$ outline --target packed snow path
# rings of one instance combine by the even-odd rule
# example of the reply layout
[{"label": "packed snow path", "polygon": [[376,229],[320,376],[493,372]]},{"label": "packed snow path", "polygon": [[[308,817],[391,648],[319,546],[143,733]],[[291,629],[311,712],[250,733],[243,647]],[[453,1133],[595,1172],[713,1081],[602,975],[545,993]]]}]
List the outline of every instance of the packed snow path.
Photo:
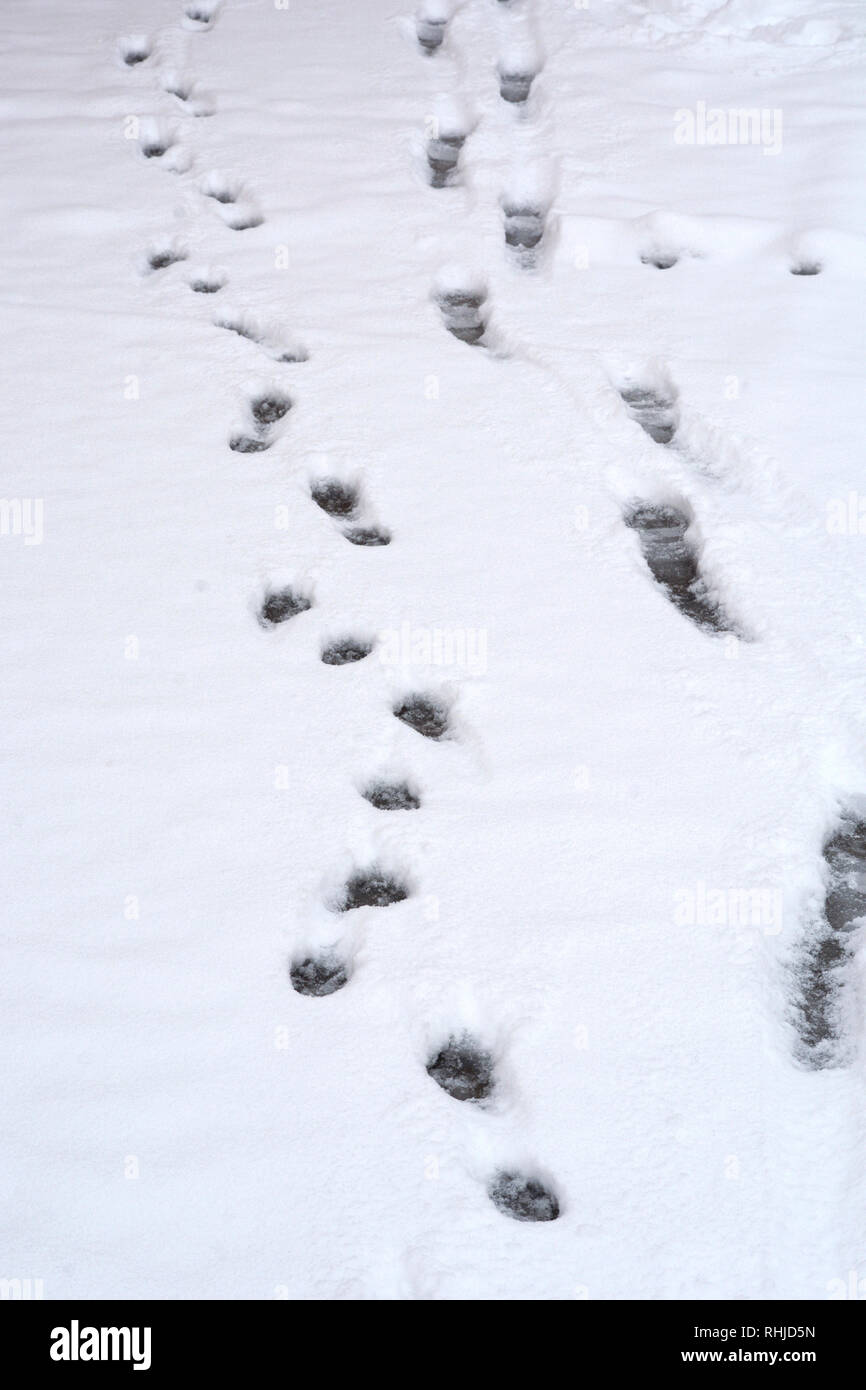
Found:
[{"label": "packed snow path", "polygon": [[[860,504],[863,243],[857,156],[863,47],[845,8],[826,2],[761,16],[755,3],[576,6],[561,0],[438,2],[399,15],[386,3],[85,3],[71,20],[59,3],[4,16],[11,129],[5,172],[25,211],[4,225],[9,327],[6,410],[7,833],[16,866],[5,989],[14,1063],[7,1071],[6,1276],[43,1278],[48,1296],[374,1298],[825,1297],[864,1277],[862,945],[856,924],[860,889],[866,512]],[[753,142],[707,142],[707,110],[764,112]]]}]

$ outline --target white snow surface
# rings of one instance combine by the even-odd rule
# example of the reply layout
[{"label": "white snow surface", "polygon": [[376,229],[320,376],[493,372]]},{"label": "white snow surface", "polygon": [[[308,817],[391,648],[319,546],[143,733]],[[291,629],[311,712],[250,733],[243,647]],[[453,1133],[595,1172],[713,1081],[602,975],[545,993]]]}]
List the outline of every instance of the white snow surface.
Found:
[{"label": "white snow surface", "polygon": [[[828,526],[828,509],[864,489],[863,8],[840,0],[471,1],[421,6],[448,19],[439,50],[421,51],[411,0],[226,0],[201,24],[176,0],[47,0],[3,7],[3,497],[43,502],[43,534],[0,536],[4,599],[6,928],[2,1276],[43,1279],[46,1296],[353,1300],[822,1298],[866,1273],[865,949],[849,968],[846,1065],[813,1072],[796,1063],[790,968],[823,891],[822,843],[843,804],[865,793],[866,534]],[[710,636],[686,620],[651,580],[622,507],[635,496],[686,504],[706,576],[749,640]],[[782,146],[676,144],[674,113],[698,107],[781,111]],[[456,1102],[425,1073],[431,1052],[466,1029],[493,1052],[497,1085],[488,1105]],[[308,492],[322,473],[357,482],[368,520],[393,532],[389,547],[351,546]],[[655,444],[627,414],[618,388],[632,381],[671,383],[679,397],[676,448]],[[485,1192],[498,1170],[534,1173],[557,1192],[558,1221],[510,1221]],[[777,925],[682,919],[683,894],[765,891],[781,904]],[[329,905],[348,873],[376,862],[405,875],[412,893],[399,904],[336,914]],[[292,990],[288,963],[332,944],[352,968],[347,987],[321,999]],[[261,454],[227,448],[261,388],[284,390],[294,403]],[[446,333],[435,292],[483,286],[487,345],[473,348]],[[449,703],[453,733],[434,743],[392,717],[395,700],[418,689]],[[533,266],[504,246],[502,201],[543,207],[547,228]],[[430,187],[424,149],[437,121],[467,133],[454,186]],[[410,777],[424,803],[413,813],[375,810],[358,789],[381,772]],[[311,609],[267,631],[255,619],[264,592],[286,582],[312,595]],[[320,662],[325,639],[378,634],[372,656],[342,668]],[[539,68],[525,108],[499,98],[498,65]],[[436,633],[463,636],[472,661],[437,662]],[[639,258],[668,250],[681,258],[664,273]],[[151,272],[147,257],[169,249],[186,257]],[[225,283],[214,294],[188,288],[205,271]],[[261,344],[214,325],[221,317],[245,326]],[[140,39],[150,56],[130,67],[122,57]],[[788,273],[802,259],[821,262],[815,277]],[[233,230],[238,209],[260,225]]]}]

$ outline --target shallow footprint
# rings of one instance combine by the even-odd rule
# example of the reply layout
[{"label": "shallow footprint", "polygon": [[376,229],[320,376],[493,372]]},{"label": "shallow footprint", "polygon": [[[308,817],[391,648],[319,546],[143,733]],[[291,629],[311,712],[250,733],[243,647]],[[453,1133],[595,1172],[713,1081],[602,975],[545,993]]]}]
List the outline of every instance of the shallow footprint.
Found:
[{"label": "shallow footprint", "polygon": [[524,205],[503,204],[505,240],[508,246],[520,251],[532,251],[538,246],[544,234],[545,222],[544,212],[538,208]]},{"label": "shallow footprint", "polygon": [[259,622],[264,627],[269,628],[287,621],[312,607],[312,597],[290,586],[271,591],[266,595],[259,613]]},{"label": "shallow footprint", "polygon": [[481,345],[486,329],[486,324],[483,313],[483,306],[486,301],[486,290],[472,290],[446,291],[439,294],[437,300],[447,330],[460,341],[472,346]]},{"label": "shallow footprint", "polygon": [[466,139],[466,132],[456,132],[448,134],[441,134],[430,139],[427,148],[427,159],[430,172],[430,183],[433,188],[441,189],[453,183],[458,168],[461,151]]},{"label": "shallow footprint", "polygon": [[343,534],[352,544],[371,547],[384,546],[390,544],[392,538],[390,532],[380,527],[374,526],[357,526],[344,529]]},{"label": "shallow footprint", "polygon": [[801,262],[795,265],[790,268],[790,274],[797,276],[804,276],[808,277],[820,274],[823,268],[820,262]]},{"label": "shallow footprint", "polygon": [[502,99],[512,104],[524,104],[528,98],[532,84],[536,75],[534,72],[523,72],[507,71],[499,69],[499,88]]},{"label": "shallow footprint", "polygon": [[369,784],[362,793],[365,799],[376,808],[382,810],[415,810],[421,807],[421,797],[405,782],[391,782],[383,780],[378,780]]},{"label": "shallow footprint", "polygon": [[434,53],[442,46],[447,26],[447,20],[443,17],[435,17],[431,18],[419,17],[416,22],[416,33],[419,45],[428,56]]},{"label": "shallow footprint", "polygon": [[442,1048],[427,1064],[427,1072],[450,1096],[461,1101],[478,1101],[486,1099],[492,1091],[494,1082],[492,1057],[467,1033],[459,1037],[451,1036]]},{"label": "shallow footprint", "polygon": [[332,994],[345,986],[349,979],[346,965],[333,954],[324,953],[316,957],[311,956],[291,962],[290,975],[292,986],[298,993],[314,997],[322,997]]},{"label": "shallow footprint", "polygon": [[132,67],[141,64],[151,56],[152,50],[152,42],[146,35],[131,35],[119,41],[119,50],[123,61],[127,66]]},{"label": "shallow footprint", "polygon": [[558,1198],[539,1179],[512,1172],[499,1172],[488,1187],[488,1194],[493,1204],[499,1211],[515,1220],[526,1222],[545,1222],[555,1220],[559,1215],[560,1210]]}]

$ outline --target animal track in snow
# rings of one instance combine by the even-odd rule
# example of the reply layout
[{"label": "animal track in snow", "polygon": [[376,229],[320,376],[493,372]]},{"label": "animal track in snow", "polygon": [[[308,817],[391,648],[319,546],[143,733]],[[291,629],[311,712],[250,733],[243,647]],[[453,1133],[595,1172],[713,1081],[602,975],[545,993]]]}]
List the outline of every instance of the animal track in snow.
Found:
[{"label": "animal track in snow", "polygon": [[670,251],[654,251],[641,254],[640,259],[642,264],[649,265],[661,270],[666,270],[671,268],[677,264],[680,258],[678,253]]},{"label": "animal track in snow", "polygon": [[177,137],[173,129],[164,123],[152,119],[148,119],[141,122],[139,141],[139,146],[142,154],[148,159],[161,158],[177,144]]},{"label": "animal track in snow", "polygon": [[450,718],[448,707],[442,702],[424,694],[414,694],[407,697],[394,706],[393,713],[402,722],[423,736],[436,741],[441,740],[449,730]]},{"label": "animal track in snow", "polygon": [[149,270],[154,271],[165,269],[174,264],[186,260],[188,256],[186,249],[172,242],[153,245],[147,255],[147,265]]},{"label": "animal track in snow", "polygon": [[242,185],[239,180],[230,179],[218,171],[212,171],[203,178],[201,185],[201,190],[204,196],[211,198],[221,204],[232,204],[236,202],[242,190]]},{"label": "animal track in snow", "polygon": [[809,277],[819,275],[823,268],[820,262],[814,261],[802,261],[791,266],[790,271],[792,275]]},{"label": "animal track in snow", "polygon": [[194,292],[202,294],[215,294],[226,285],[226,278],[222,273],[203,268],[195,272],[189,283],[190,287]]},{"label": "animal track in snow", "polygon": [[497,1174],[488,1186],[488,1194],[496,1209],[515,1220],[526,1222],[545,1222],[555,1220],[560,1214],[559,1202],[555,1194],[539,1179],[519,1173],[503,1171]]},{"label": "animal track in snow", "polygon": [[122,60],[127,66],[131,67],[141,64],[151,56],[153,49],[152,41],[146,35],[132,35],[119,40],[119,49]]},{"label": "animal track in snow", "polygon": [[247,313],[226,309],[219,317],[214,320],[215,326],[225,329],[255,344],[277,361],[285,363],[301,363],[308,360],[308,354],[301,344],[289,344],[275,331],[260,324],[256,318]]},{"label": "animal track in snow", "polygon": [[273,389],[251,399],[249,407],[254,424],[254,434],[241,433],[233,435],[230,439],[230,447],[234,452],[249,453],[266,451],[273,442],[270,433],[271,427],[285,416],[292,407],[291,399],[281,391]]},{"label": "animal track in snow", "polygon": [[345,963],[332,953],[323,953],[315,957],[309,956],[292,962],[290,969],[290,977],[293,987],[298,993],[314,997],[323,997],[336,992],[345,986],[349,977]]},{"label": "animal track in snow", "polygon": [[378,810],[415,810],[420,808],[421,800],[419,795],[410,784],[404,781],[389,781],[381,779],[372,782],[365,787],[361,795]]},{"label": "animal track in snow", "polygon": [[181,102],[188,113],[198,118],[210,116],[215,112],[215,102],[211,96],[198,90],[194,79],[190,74],[170,72],[163,77],[164,90]]},{"label": "animal track in snow", "polygon": [[829,872],[822,923],[807,945],[795,972],[797,995],[794,1011],[798,1037],[800,1059],[813,1071],[843,1064],[846,1058],[842,1004],[849,984],[846,968],[852,959],[851,937],[866,918],[866,823],[854,814],[845,816],[825,846],[823,853]]},{"label": "animal track in snow", "polygon": [[447,9],[440,5],[428,3],[421,7],[416,18],[416,34],[419,45],[426,55],[433,55],[441,46],[445,36],[449,15]]},{"label": "animal track in snow", "polygon": [[473,1039],[467,1034],[450,1037],[437,1054],[427,1063],[427,1072],[450,1096],[461,1101],[480,1101],[486,1099],[492,1091],[494,1082],[492,1057]]},{"label": "animal track in snow", "polygon": [[270,628],[285,622],[312,608],[312,597],[291,586],[287,586],[280,589],[269,591],[266,595],[259,611],[259,623],[266,628]]},{"label": "animal track in snow", "polygon": [[676,506],[639,502],[628,509],[624,516],[625,524],[638,532],[644,558],[653,577],[677,609],[700,627],[720,632],[734,631],[724,613],[709,596],[701,576],[696,553],[686,534],[690,524],[687,514]]},{"label": "animal track in snow", "polygon": [[190,0],[184,7],[182,24],[186,27],[198,31],[206,30],[212,27],[221,6],[221,0]]},{"label": "animal track in snow", "polygon": [[401,878],[375,865],[365,870],[360,870],[351,875],[335,904],[337,912],[346,912],[361,907],[383,907],[395,904],[408,898],[410,890],[406,882]]},{"label": "animal track in snow", "polygon": [[636,385],[620,388],[620,395],[631,416],[654,441],[665,445],[671,442],[678,426],[677,396],[673,388],[666,390]]},{"label": "animal track in snow", "polygon": [[365,658],[372,652],[374,645],[372,641],[367,639],[346,637],[329,642],[323,648],[321,654],[322,662],[329,665],[342,665],[355,663]]},{"label": "animal track in snow", "polygon": [[384,546],[390,544],[392,538],[390,532],[380,526],[353,526],[344,529],[343,534],[352,544],[370,547]]}]

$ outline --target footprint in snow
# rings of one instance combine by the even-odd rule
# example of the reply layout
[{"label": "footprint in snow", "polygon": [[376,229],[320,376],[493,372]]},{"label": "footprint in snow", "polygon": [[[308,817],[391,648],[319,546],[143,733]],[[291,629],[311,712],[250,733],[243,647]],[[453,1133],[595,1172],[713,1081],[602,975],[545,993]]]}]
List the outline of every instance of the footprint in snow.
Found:
[{"label": "footprint in snow", "polygon": [[150,119],[141,122],[139,142],[140,151],[146,159],[160,159],[170,150],[177,145],[177,136],[173,129],[162,122]]},{"label": "footprint in snow", "polygon": [[672,250],[653,250],[645,252],[640,255],[641,263],[662,270],[667,270],[677,265],[680,259],[680,254]]},{"label": "footprint in snow", "polygon": [[147,254],[147,266],[150,271],[156,271],[165,269],[172,265],[187,259],[189,254],[186,249],[173,242],[162,242],[152,245]]},{"label": "footprint in snow", "polygon": [[535,253],[544,235],[545,225],[545,213],[543,209],[526,204],[503,203],[504,231],[506,245],[516,252],[520,264],[526,266],[534,264],[536,259]]},{"label": "footprint in snow", "polygon": [[629,507],[624,516],[625,525],[637,531],[645,561],[653,577],[676,608],[702,629],[728,633],[735,631],[722,610],[708,592],[701,575],[696,551],[687,534],[690,524],[686,511],[671,505],[639,502]]},{"label": "footprint in snow", "polygon": [[261,627],[270,628],[283,623],[312,608],[312,597],[290,585],[282,588],[270,591],[266,594],[259,611],[258,617]]},{"label": "footprint in snow", "polygon": [[332,518],[351,518],[357,510],[360,499],[360,490],[356,484],[333,477],[322,477],[314,481],[311,486],[311,495],[315,503]]},{"label": "footprint in snow", "polygon": [[461,1101],[482,1101],[490,1095],[494,1085],[493,1059],[470,1035],[464,1033],[460,1036],[452,1036],[428,1062],[426,1071],[449,1096]]},{"label": "footprint in snow", "polygon": [[801,261],[791,266],[790,271],[792,275],[803,277],[810,277],[819,275],[823,268],[820,262],[816,261]]},{"label": "footprint in snow", "polygon": [[378,810],[415,810],[421,807],[421,799],[417,791],[407,781],[391,781],[379,779],[367,785],[362,792],[365,799]]},{"label": "footprint in snow", "polygon": [[499,80],[499,89],[501,98],[510,104],[521,105],[527,101],[534,80],[537,75],[536,71],[522,71],[500,65],[498,72]]},{"label": "footprint in snow", "polygon": [[795,969],[796,995],[794,1011],[800,1061],[811,1070],[821,1070],[843,1064],[846,1059],[844,1004],[846,992],[850,986],[848,968],[853,958],[852,936],[866,921],[866,823],[855,814],[845,816],[824,847],[823,854],[829,872],[822,922],[811,936]]},{"label": "footprint in snow", "polygon": [[194,79],[187,73],[167,73],[163,80],[164,90],[181,102],[188,113],[198,118],[213,115],[215,110],[215,101],[211,96],[198,90]]},{"label": "footprint in snow", "polygon": [[461,151],[467,137],[467,132],[459,130],[444,130],[430,138],[427,147],[427,159],[430,175],[430,183],[433,188],[440,189],[453,185],[456,181]]},{"label": "footprint in snow", "polygon": [[144,62],[151,56],[153,49],[152,41],[146,36],[138,34],[122,38],[118,45],[121,58],[125,65],[131,67],[136,66]]},{"label": "footprint in snow", "polygon": [[275,389],[250,399],[249,410],[253,423],[253,431],[249,433],[243,432],[230,436],[229,446],[233,451],[243,453],[252,453],[265,451],[272,446],[271,427],[282,419],[292,407],[290,397]]},{"label": "footprint in snow", "polygon": [[406,697],[393,707],[393,712],[396,718],[423,736],[435,741],[441,740],[450,729],[450,714],[446,703],[424,694],[415,694]]},{"label": "footprint in snow", "polygon": [[446,329],[458,340],[471,346],[482,345],[487,326],[484,314],[484,307],[487,298],[486,291],[480,287],[476,289],[457,289],[440,291],[436,298]]},{"label": "footprint in snow", "polygon": [[182,26],[196,31],[203,31],[211,28],[221,7],[221,0],[190,0],[183,8]]},{"label": "footprint in snow", "polygon": [[321,657],[322,662],[329,665],[340,665],[353,664],[365,658],[372,652],[374,645],[373,641],[365,638],[347,637],[330,641],[322,648]]},{"label": "footprint in snow", "polygon": [[391,534],[387,529],[377,526],[365,526],[361,525],[349,527],[343,530],[343,535],[353,544],[366,547],[377,547],[389,545],[392,538]]},{"label": "footprint in snow", "polygon": [[402,878],[375,865],[365,870],[360,870],[351,875],[334,904],[335,909],[339,912],[347,912],[360,907],[384,907],[398,903],[408,898],[410,894],[409,886]]},{"label": "footprint in snow", "polygon": [[419,15],[416,21],[416,33],[418,42],[423,52],[429,56],[435,53],[442,45],[445,35],[448,21],[446,15],[432,13],[428,15]]},{"label": "footprint in snow", "polygon": [[226,309],[214,322],[215,326],[233,333],[257,345],[276,361],[286,363],[302,363],[309,359],[305,348],[299,344],[286,342],[278,333],[266,328],[252,315],[234,310]]},{"label": "footprint in snow", "polygon": [[189,281],[190,288],[196,293],[203,294],[214,294],[223,288],[227,282],[227,277],[220,272],[206,268],[197,270]]},{"label": "footprint in snow", "polygon": [[621,388],[620,395],[632,418],[656,442],[667,445],[672,441],[678,426],[677,392],[672,388],[657,388],[649,386],[634,385]]},{"label": "footprint in snow", "polygon": [[557,1197],[540,1179],[515,1172],[502,1171],[495,1176],[488,1187],[488,1194],[494,1206],[505,1215],[522,1222],[547,1222],[557,1219],[560,1213],[560,1205]]},{"label": "footprint in snow", "polygon": [[313,997],[322,997],[335,993],[346,985],[349,977],[346,964],[332,953],[323,953],[316,956],[309,956],[293,961],[290,967],[290,977],[292,985],[296,992]]}]

